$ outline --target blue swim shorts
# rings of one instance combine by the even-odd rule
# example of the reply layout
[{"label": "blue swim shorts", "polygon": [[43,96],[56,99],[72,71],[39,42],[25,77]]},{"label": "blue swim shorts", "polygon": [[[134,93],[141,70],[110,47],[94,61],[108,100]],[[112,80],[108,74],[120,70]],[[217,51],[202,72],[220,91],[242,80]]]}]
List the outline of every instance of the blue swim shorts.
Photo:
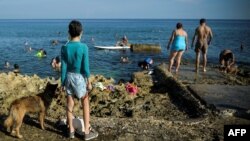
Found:
[{"label": "blue swim shorts", "polygon": [[87,92],[86,85],[86,81],[84,77],[81,75],[83,74],[73,73],[68,72],[67,74],[65,86],[66,88],[66,92],[68,96],[71,95],[71,96],[75,96],[80,99],[81,98],[85,96]]}]

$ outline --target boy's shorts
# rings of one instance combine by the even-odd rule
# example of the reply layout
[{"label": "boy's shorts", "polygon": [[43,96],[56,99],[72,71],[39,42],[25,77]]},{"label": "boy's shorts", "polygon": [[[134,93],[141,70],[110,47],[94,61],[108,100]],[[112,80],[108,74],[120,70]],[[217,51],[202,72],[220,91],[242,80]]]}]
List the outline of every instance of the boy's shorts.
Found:
[{"label": "boy's shorts", "polygon": [[83,74],[73,73],[68,72],[67,74],[65,86],[66,88],[66,92],[68,96],[71,95],[71,96],[75,96],[80,99],[81,98],[85,96],[87,92],[86,87],[86,81],[82,75]]}]

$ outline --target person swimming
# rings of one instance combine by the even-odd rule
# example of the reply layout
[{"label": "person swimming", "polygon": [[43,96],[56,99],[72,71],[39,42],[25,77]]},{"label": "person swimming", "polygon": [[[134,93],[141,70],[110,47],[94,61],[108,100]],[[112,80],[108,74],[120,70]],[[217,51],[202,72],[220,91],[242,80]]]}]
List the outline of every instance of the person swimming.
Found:
[{"label": "person swimming", "polygon": [[240,47],[241,51],[243,51],[244,47],[243,43],[242,41]]},{"label": "person swimming", "polygon": [[36,54],[35,56],[40,57],[38,58],[46,57],[47,54],[45,50],[44,49],[40,49]]},{"label": "person swimming", "polygon": [[120,60],[121,63],[128,63],[129,61],[128,57],[121,57]]},{"label": "person swimming", "polygon": [[7,61],[5,61],[5,64],[4,66],[7,70],[10,66],[10,63]]},{"label": "person swimming", "polygon": [[52,58],[51,63],[50,63],[52,67],[53,68],[58,71],[62,70],[61,69],[61,61],[59,56],[55,57],[57,58]]},{"label": "person swimming", "polygon": [[55,46],[59,44],[59,41],[57,40],[52,40],[51,43],[54,47]]},{"label": "person swimming", "polygon": [[31,52],[32,51],[32,47],[31,46],[28,42],[29,41],[25,41],[24,44],[24,51],[27,52]]},{"label": "person swimming", "polygon": [[25,41],[24,44],[25,47],[28,47],[29,45],[28,41]]},{"label": "person swimming", "polygon": [[20,73],[20,69],[18,64],[14,64],[14,68],[13,72],[16,74]]}]

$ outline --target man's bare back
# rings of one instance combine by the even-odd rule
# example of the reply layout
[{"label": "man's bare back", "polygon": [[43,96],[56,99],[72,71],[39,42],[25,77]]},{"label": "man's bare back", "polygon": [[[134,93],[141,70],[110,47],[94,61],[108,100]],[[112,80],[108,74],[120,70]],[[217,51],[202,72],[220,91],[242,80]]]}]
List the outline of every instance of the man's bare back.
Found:
[{"label": "man's bare back", "polygon": [[196,30],[197,36],[197,41],[205,43],[203,42],[205,42],[209,43],[207,41],[208,37],[211,33],[211,28],[205,25],[202,26],[201,24],[199,27],[198,26]]},{"label": "man's bare back", "polygon": [[192,42],[192,46],[193,46],[193,42],[194,42],[196,36],[196,38],[195,51],[198,52],[202,51],[203,54],[206,54],[209,43],[210,44],[212,37],[212,33],[211,28],[204,24],[202,24],[200,25],[196,28],[194,37]]}]

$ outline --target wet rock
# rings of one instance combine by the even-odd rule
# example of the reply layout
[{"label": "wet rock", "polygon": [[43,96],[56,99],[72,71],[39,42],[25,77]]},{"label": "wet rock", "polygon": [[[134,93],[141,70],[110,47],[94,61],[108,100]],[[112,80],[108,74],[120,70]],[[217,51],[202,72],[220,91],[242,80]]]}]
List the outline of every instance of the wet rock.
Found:
[{"label": "wet rock", "polygon": [[145,71],[141,71],[143,72],[137,72],[133,73],[132,78],[133,81],[137,86],[142,87],[152,87],[154,85],[152,80],[152,76],[147,74],[149,72]]}]

